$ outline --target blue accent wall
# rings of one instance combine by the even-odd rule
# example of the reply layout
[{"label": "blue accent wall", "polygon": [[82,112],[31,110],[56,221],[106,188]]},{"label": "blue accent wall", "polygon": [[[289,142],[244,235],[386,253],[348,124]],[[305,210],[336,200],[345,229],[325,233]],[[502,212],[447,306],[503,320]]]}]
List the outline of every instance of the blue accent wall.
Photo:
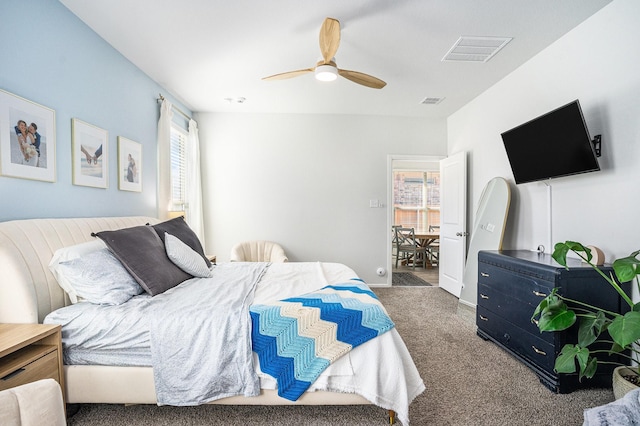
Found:
[{"label": "blue accent wall", "polygon": [[[50,0],[2,0],[0,4],[0,89],[55,110],[56,138],[56,183],[0,176],[0,221],[22,218],[116,216],[141,215],[156,216],[157,166],[156,138],[159,107],[156,101],[160,92],[184,111],[190,111],[175,100],[161,87],[101,38],[59,2]],[[73,117],[108,131],[109,150],[108,189],[72,185],[72,143],[71,124]],[[117,136],[122,136],[142,144],[142,193],[118,190],[117,161]]]}]

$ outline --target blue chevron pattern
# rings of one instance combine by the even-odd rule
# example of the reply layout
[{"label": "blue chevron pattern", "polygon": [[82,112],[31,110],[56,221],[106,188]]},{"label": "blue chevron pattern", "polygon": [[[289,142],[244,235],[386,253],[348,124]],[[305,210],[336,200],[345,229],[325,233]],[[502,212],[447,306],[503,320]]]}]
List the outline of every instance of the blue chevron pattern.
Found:
[{"label": "blue chevron pattern", "polygon": [[252,349],[258,356],[262,371],[274,377],[278,384],[278,393],[281,397],[294,401],[298,399],[330,364],[353,348],[393,328],[394,324],[373,292],[360,280],[354,280],[347,283],[327,286],[314,292],[268,304],[252,305],[250,311],[252,322]]}]

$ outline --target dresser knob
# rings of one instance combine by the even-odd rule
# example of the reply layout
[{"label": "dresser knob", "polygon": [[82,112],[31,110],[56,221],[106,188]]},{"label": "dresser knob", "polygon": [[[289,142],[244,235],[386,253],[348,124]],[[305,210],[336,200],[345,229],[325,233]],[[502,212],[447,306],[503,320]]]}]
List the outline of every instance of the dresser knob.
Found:
[{"label": "dresser knob", "polygon": [[481,300],[482,299],[489,299],[489,296],[488,296],[484,294],[480,293]]},{"label": "dresser knob", "polygon": [[479,316],[480,320],[484,321],[488,321],[488,318],[483,316],[484,315],[480,315],[479,313]]},{"label": "dresser knob", "polygon": [[545,297],[548,295],[545,293],[540,292],[533,290],[535,291],[532,291],[534,295],[541,297]]},{"label": "dresser knob", "polygon": [[503,337],[505,341],[505,342],[509,342],[510,340],[510,335],[507,333],[505,333]]},{"label": "dresser knob", "polygon": [[489,274],[487,273],[482,272],[480,273],[482,277],[489,277]]}]

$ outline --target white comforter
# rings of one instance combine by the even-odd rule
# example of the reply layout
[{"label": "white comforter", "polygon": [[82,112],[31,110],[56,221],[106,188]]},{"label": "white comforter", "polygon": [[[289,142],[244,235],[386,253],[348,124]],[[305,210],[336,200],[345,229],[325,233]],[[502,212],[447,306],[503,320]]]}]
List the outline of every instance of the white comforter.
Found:
[{"label": "white comforter", "polygon": [[[63,308],[53,312],[44,320],[48,323],[58,323],[63,325],[63,343],[65,351],[65,364],[91,364],[152,366],[152,360],[148,316],[154,298],[142,294],[119,306],[103,306],[81,303]],[[425,389],[424,385],[405,345],[397,331],[394,329],[356,348],[335,362],[314,383],[308,391],[323,390],[358,394],[378,406],[395,411],[405,426],[409,424],[409,403]],[[317,290],[329,284],[344,282],[358,276],[349,268],[341,264],[317,263],[279,263],[270,265],[249,297],[253,296],[251,303],[262,303],[295,296]],[[263,389],[276,389],[275,379],[261,372],[257,358],[254,353],[254,367]],[[188,280],[168,293],[180,293],[179,289],[184,286],[199,285],[216,285],[214,278]],[[231,267],[233,263],[217,266],[221,269]]]},{"label": "white comforter", "polygon": [[149,326],[150,341],[156,394],[159,405],[199,405],[222,398],[240,395],[250,397],[260,395],[259,380],[253,366],[251,343],[251,324],[249,309],[256,286],[269,264],[248,262],[234,265],[224,264],[214,269],[212,277],[204,280],[192,280],[152,298]]}]

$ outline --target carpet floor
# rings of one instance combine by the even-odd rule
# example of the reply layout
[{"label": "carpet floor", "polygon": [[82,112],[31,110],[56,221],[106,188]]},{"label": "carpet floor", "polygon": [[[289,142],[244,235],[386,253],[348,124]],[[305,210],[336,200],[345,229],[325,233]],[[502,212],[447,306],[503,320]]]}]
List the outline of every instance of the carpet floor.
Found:
[{"label": "carpet floor", "polygon": [[[605,404],[613,400],[612,389],[589,389],[561,395],[550,392],[528,368],[492,343],[477,337],[475,324],[467,317],[458,314],[458,299],[438,287],[414,287],[374,288],[375,292],[385,306],[407,346],[425,383],[427,390],[417,397],[410,406],[411,424],[415,426],[519,426],[582,425],[584,409]],[[134,405],[84,404],[68,422],[68,426],[208,425],[247,426],[260,425],[367,426],[388,424],[385,410],[375,406],[282,406],[274,407],[252,406],[235,406],[161,407],[150,405]]]},{"label": "carpet floor", "polygon": [[393,272],[392,277],[392,286],[431,286],[431,284],[414,274],[410,272]]}]

